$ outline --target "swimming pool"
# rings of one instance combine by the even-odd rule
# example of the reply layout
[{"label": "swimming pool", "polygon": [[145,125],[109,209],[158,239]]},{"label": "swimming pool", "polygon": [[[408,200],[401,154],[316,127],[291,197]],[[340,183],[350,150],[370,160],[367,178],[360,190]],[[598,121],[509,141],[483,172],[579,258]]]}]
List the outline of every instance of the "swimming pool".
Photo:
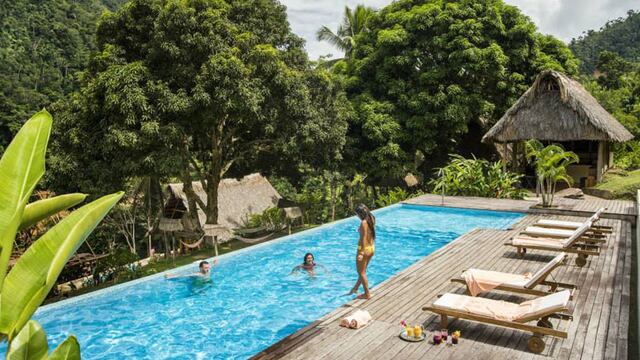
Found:
[{"label": "swimming pool", "polygon": [[[187,279],[165,280],[161,274],[39,308],[35,317],[46,330],[51,345],[56,347],[69,333],[78,336],[84,359],[240,359],[249,357],[354,298],[345,295],[356,279],[354,262],[358,220],[353,217],[267,243],[224,255],[212,270],[213,284],[203,284]],[[376,253],[368,270],[372,287],[474,228],[506,228],[521,218],[524,214],[408,205],[395,205],[376,211],[377,230]],[[292,267],[300,263],[305,252],[313,252],[317,262],[327,268],[328,272],[321,271],[313,278],[303,274],[289,275]],[[195,272],[196,264],[173,270],[179,273]]]}]

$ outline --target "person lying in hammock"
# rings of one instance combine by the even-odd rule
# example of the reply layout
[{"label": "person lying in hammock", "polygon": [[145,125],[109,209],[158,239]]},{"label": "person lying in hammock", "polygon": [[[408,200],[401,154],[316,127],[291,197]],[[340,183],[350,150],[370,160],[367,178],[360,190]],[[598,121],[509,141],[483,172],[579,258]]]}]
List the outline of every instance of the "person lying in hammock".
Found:
[{"label": "person lying in hammock", "polygon": [[[195,273],[182,275],[169,274],[165,274],[165,278],[169,279],[178,278],[194,278],[209,279],[210,277],[211,264],[206,261],[201,261],[199,264],[199,271]],[[217,265],[218,262],[216,258],[213,261],[213,265]]]}]

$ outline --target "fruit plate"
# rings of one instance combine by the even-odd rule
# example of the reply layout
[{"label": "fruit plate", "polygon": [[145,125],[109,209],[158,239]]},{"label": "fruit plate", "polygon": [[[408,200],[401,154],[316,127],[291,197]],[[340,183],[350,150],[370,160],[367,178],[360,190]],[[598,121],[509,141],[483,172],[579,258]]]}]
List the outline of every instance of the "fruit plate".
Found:
[{"label": "fruit plate", "polygon": [[413,337],[408,337],[406,331],[402,331],[399,336],[402,339],[409,342],[419,342],[425,340],[426,337],[424,333],[422,333],[420,337],[411,336]]}]

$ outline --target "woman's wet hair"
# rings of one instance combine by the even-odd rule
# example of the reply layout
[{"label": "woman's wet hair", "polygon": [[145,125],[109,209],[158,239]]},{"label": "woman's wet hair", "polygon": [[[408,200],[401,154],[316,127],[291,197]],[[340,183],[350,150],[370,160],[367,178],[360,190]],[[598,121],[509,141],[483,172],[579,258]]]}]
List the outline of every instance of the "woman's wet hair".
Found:
[{"label": "woman's wet hair", "polygon": [[311,256],[313,261],[315,261],[315,258],[313,254],[309,252],[304,255],[303,264],[306,264],[306,260],[308,256]]},{"label": "woman's wet hair", "polygon": [[372,233],[373,238],[375,239],[376,234],[375,233],[375,218],[367,206],[363,204],[359,204],[355,209],[356,214],[363,220],[366,220],[369,227]]}]

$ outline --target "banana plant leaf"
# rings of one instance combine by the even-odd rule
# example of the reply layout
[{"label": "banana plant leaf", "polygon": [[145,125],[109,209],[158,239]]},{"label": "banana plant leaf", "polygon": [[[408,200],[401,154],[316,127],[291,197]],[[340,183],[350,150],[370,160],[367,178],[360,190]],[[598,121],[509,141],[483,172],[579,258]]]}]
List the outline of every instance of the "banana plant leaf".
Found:
[{"label": "banana plant leaf", "polygon": [[20,225],[24,209],[35,187],[45,171],[45,155],[48,141],[51,130],[52,120],[51,116],[47,111],[43,110],[34,115],[21,129],[7,148],[0,161],[0,289],[4,281],[16,233]]},{"label": "banana plant leaf", "polygon": [[43,360],[48,358],[48,346],[45,332],[39,323],[35,320],[31,320],[25,325],[12,342],[6,357],[7,360]]},{"label": "banana plant leaf", "polygon": [[70,336],[59,345],[49,357],[49,360],[81,360],[80,351],[80,347],[78,342],[75,336]]},{"label": "banana plant leaf", "polygon": [[23,213],[19,230],[25,229],[34,225],[40,221],[45,219],[62,211],[72,207],[82,202],[86,199],[87,195],[79,193],[72,193],[36,201],[27,205],[26,206]]},{"label": "banana plant leaf", "polygon": [[24,254],[20,257],[11,271],[7,276],[0,295],[1,302],[0,313],[0,332],[6,334],[10,343],[19,331],[24,326],[52,288],[61,271],[68,260],[103,218],[125,193],[119,192],[98,199],[76,210],[53,227],[30,246]]}]

